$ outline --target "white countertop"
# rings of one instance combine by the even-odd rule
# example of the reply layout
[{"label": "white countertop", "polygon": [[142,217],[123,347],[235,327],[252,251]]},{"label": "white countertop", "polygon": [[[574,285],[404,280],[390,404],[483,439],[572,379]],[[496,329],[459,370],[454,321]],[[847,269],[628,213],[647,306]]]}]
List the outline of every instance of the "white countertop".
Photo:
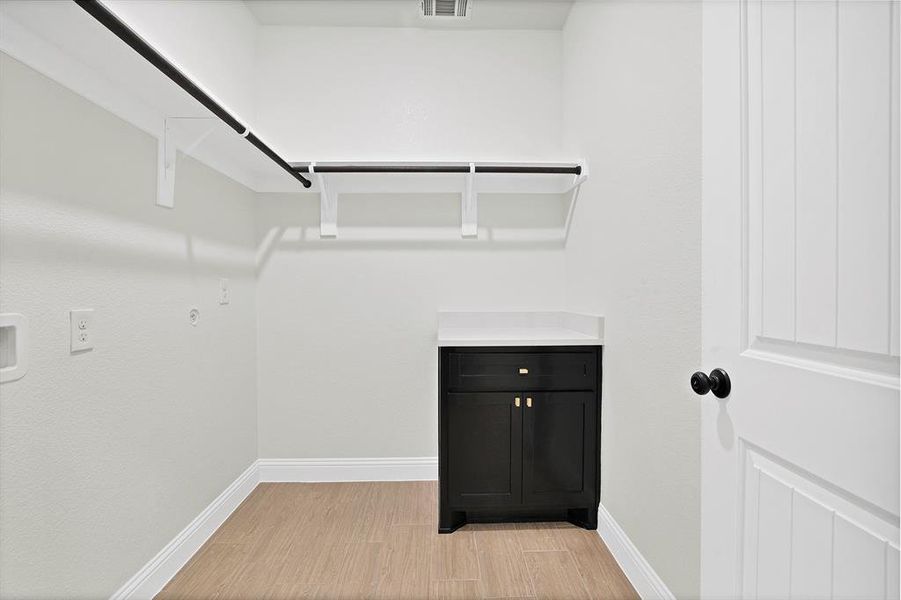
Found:
[{"label": "white countertop", "polygon": [[438,346],[530,346],[603,345],[604,319],[599,316],[559,311],[541,312],[438,312]]}]

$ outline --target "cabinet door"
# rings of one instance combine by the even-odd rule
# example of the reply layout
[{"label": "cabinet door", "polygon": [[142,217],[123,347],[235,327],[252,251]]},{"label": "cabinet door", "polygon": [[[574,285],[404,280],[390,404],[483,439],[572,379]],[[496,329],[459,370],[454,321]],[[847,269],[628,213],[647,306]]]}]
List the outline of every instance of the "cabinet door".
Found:
[{"label": "cabinet door", "polygon": [[522,423],[523,400],[516,407],[515,398],[522,398],[521,394],[506,392],[500,393],[475,392],[471,393],[451,393],[447,395],[446,415],[447,421],[448,497],[451,507],[490,507],[514,505],[521,503]]},{"label": "cabinet door", "polygon": [[527,505],[549,505],[590,506],[594,501],[597,473],[597,398],[594,392],[543,392],[525,394],[523,406],[523,503]]}]

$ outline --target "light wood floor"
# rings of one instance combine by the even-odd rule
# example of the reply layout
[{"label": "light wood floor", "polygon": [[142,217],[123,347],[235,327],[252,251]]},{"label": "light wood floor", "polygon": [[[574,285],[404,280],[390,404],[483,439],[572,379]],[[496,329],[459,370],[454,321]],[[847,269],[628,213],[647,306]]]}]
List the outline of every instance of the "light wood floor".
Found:
[{"label": "light wood floor", "polygon": [[313,484],[261,483],[159,595],[158,599],[191,598],[265,599],[269,598],[330,599],[380,598],[443,599],[513,598],[578,599],[638,598],[597,534],[562,523],[468,525],[450,535],[437,535],[437,482]]}]

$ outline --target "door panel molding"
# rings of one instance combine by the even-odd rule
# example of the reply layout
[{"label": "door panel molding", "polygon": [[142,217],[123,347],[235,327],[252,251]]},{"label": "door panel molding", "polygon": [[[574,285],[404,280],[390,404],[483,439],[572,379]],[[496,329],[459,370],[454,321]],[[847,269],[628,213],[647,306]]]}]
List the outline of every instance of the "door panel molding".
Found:
[{"label": "door panel molding", "polygon": [[[898,314],[899,267],[897,258],[898,238],[898,69],[893,64],[898,42],[898,6],[885,0],[865,3],[827,2],[768,2],[741,0],[742,99],[741,117],[743,273],[743,356],[782,363],[893,388],[899,388]],[[866,63],[869,69],[851,68]]]},{"label": "door panel molding", "polygon": [[742,464],[739,533],[740,595],[744,597],[779,598],[802,597],[841,597],[841,589],[852,590],[860,597],[891,598],[897,588],[899,540],[899,521],[898,517],[739,437],[739,454]]},{"label": "door panel molding", "polygon": [[775,363],[816,372],[823,374],[896,390],[900,389],[897,372],[898,362],[896,358],[860,352],[830,348],[796,342],[787,342],[783,340],[773,340],[761,337],[755,340],[751,347],[741,353],[742,357]]}]

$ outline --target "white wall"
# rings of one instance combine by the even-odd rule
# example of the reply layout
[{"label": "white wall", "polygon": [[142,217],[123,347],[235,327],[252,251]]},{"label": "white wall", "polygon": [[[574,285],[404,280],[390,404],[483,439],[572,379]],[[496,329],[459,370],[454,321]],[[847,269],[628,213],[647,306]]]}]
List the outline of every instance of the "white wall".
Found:
[{"label": "white wall", "polygon": [[[562,247],[555,243],[403,240],[362,241],[318,240],[318,204],[294,195],[261,195],[258,216],[261,264],[258,276],[258,352],[259,452],[261,457],[437,457],[437,310],[470,310],[553,309],[563,306],[564,276]],[[342,223],[368,223],[370,232],[378,232],[377,221],[416,232],[428,227],[450,227],[459,235],[459,195],[344,196],[340,202]],[[486,226],[491,211],[484,205],[482,224]],[[514,208],[508,204],[502,215]]]},{"label": "white wall", "polygon": [[602,456],[602,501],[678,598],[697,596],[699,589],[699,403],[687,384],[689,375],[700,368],[700,241],[701,26],[699,2],[581,2],[574,5],[564,31],[564,62],[565,118],[568,149],[588,156],[593,175],[583,188],[566,253],[567,302],[571,309],[602,313],[606,318],[604,369]]},{"label": "white wall", "polygon": [[254,16],[242,1],[230,0],[183,0],[163,2],[156,0],[103,0],[104,4],[192,79],[244,123],[253,123],[255,116],[255,100],[252,82],[255,70],[255,54],[258,26]]},{"label": "white wall", "polygon": [[[318,241],[318,195],[261,195],[258,220],[261,259],[258,280],[259,449],[261,457],[433,457],[437,455],[437,381],[436,312],[441,309],[560,309],[564,303],[563,246],[525,232],[562,223],[563,208],[559,201],[483,196],[480,203],[481,240],[460,240],[460,195],[449,194],[385,193],[339,197],[339,239]],[[559,31],[450,31],[391,28],[334,28],[262,27],[259,37],[257,87],[260,132],[291,159],[419,160],[557,158],[561,144],[561,39]],[[504,228],[510,241],[500,242],[495,228]]]},{"label": "white wall", "polygon": [[[576,4],[564,32],[251,27],[241,3],[165,3],[182,18],[164,18],[153,2],[114,2],[112,6],[190,72],[239,116],[256,115],[255,129],[289,160],[516,160],[588,157],[592,166],[567,247],[529,234],[560,218],[562,206],[510,197],[485,198],[480,205],[482,240],[456,241],[446,234],[459,230],[459,196],[438,194],[343,195],[339,202],[339,230],[355,234],[319,241],[316,196],[260,194],[254,213],[249,192],[187,159],[179,166],[175,212],[154,208],[156,142],[14,62],[4,59],[2,126],[2,170],[2,309],[32,314],[33,370],[23,381],[3,386],[0,407],[0,504],[2,595],[106,595],[138,569],[255,457],[348,457],[435,456],[437,452],[437,359],[434,316],[439,309],[574,309],[606,315],[603,458],[603,501],[678,596],[698,593],[698,409],[685,377],[700,366],[700,13],[695,3],[589,2]],[[98,310],[101,344],[87,356],[67,354],[67,310],[88,304]],[[232,278],[232,305],[216,306],[216,278]],[[206,8],[219,10],[220,28],[198,35]],[[198,304],[204,315],[197,330],[187,326],[186,308]],[[61,163],[66,171],[48,178],[37,157]],[[526,232],[500,240],[499,229]]]},{"label": "white wall", "polygon": [[480,160],[555,159],[560,151],[562,116],[561,93],[561,37],[559,31],[455,31],[402,28],[316,28],[262,26],[258,35],[256,84],[257,128],[289,160]]},{"label": "white wall", "polygon": [[[156,140],[3,54],[0,58],[0,312],[21,312],[30,319],[30,370],[23,379],[0,386],[0,597],[108,597],[164,546],[256,458],[254,252],[253,193],[190,159],[179,158],[174,211],[155,207]],[[94,308],[96,348],[83,354],[69,354],[69,309]],[[231,305],[217,305],[218,277],[231,279]],[[198,327],[190,327],[186,312],[194,305],[203,313]]]}]

